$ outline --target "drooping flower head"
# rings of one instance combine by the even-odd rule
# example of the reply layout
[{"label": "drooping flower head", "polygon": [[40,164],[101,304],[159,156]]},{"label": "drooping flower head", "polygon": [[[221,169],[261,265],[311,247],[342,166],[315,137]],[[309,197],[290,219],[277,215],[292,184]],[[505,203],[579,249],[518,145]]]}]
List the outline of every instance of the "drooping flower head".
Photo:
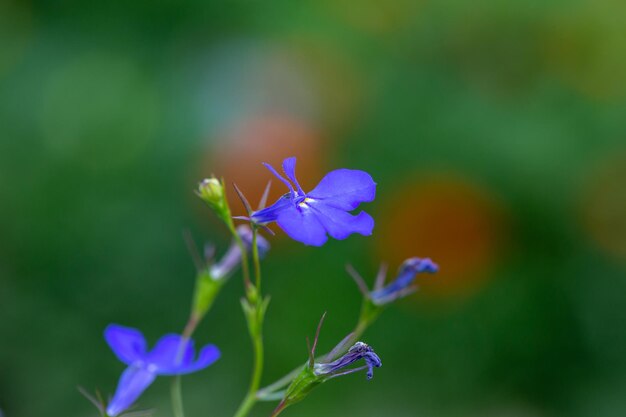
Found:
[{"label": "drooping flower head", "polygon": [[415,257],[405,260],[399,269],[398,274],[392,282],[382,288],[375,289],[370,293],[370,297],[375,304],[384,304],[406,295],[416,289],[412,285],[417,274],[426,272],[429,273],[436,273],[438,270],[438,266],[428,258],[419,258]]},{"label": "drooping flower head", "polygon": [[106,409],[107,415],[114,417],[128,409],[154,380],[159,375],[181,375],[201,370],[209,366],[219,358],[221,352],[213,345],[206,345],[201,350],[196,360],[193,340],[174,334],[169,334],[162,337],[151,351],[147,351],[147,343],[141,332],[135,329],[113,324],[105,329],[104,335],[107,342],[120,361],[129,366],[121,375],[115,394]]},{"label": "drooping flower head", "polygon": [[[367,380],[371,379],[373,375],[373,368],[382,366],[382,361],[370,346],[362,342],[354,342],[354,333],[349,334],[326,355],[317,361],[315,353],[325,313],[319,322],[313,343],[309,348],[309,361],[293,379],[285,391],[281,401],[271,416],[276,416],[286,408],[302,400],[317,386],[331,379],[367,369]],[[362,359],[366,364],[355,368],[349,366]],[[262,398],[265,394],[262,389],[258,394]],[[346,353],[346,347],[353,343]],[[309,341],[307,337],[307,346]]]},{"label": "drooping flower head", "polygon": [[[367,368],[367,379],[371,379],[373,376],[373,367],[382,367],[382,362],[378,356],[370,346],[362,342],[356,342],[348,351],[346,354],[335,360],[329,363],[315,363],[314,368],[314,373],[317,375],[329,376],[330,377],[342,375],[362,370]],[[343,369],[361,359],[365,360],[365,366],[358,368],[353,368],[347,371]]]},{"label": "drooping flower head", "polygon": [[305,192],[297,181],[295,173],[296,157],[291,157],[284,160],[282,166],[287,179],[281,175],[270,164],[264,164],[276,177],[288,187],[289,191],[269,207],[253,212],[250,217],[253,222],[264,225],[275,221],[290,237],[307,245],[322,246],[327,240],[327,235],[340,240],[347,238],[350,234],[357,233],[367,236],[372,234],[374,222],[370,215],[362,211],[355,215],[348,213],[358,207],[360,203],[373,201],[376,193],[376,184],[368,173],[360,170],[340,169],[332,171],[325,176],[311,192]]},{"label": "drooping flower head", "polygon": [[356,282],[366,299],[370,300],[375,306],[383,306],[412,293],[418,288],[413,283],[417,274],[422,273],[434,273],[438,272],[438,265],[428,258],[421,258],[413,257],[404,261],[400,267],[397,275],[395,279],[385,286],[386,267],[383,265],[380,269],[373,290],[370,291],[362,277],[349,265],[347,270]]}]

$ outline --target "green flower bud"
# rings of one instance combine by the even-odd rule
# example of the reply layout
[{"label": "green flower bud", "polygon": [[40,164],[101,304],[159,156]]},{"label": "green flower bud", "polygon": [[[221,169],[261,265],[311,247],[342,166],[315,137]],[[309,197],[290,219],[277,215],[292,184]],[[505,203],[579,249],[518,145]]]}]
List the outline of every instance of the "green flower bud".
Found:
[{"label": "green flower bud", "polygon": [[219,208],[224,206],[224,189],[222,184],[217,178],[211,177],[213,178],[207,178],[201,181],[198,187],[197,195],[212,207]]},{"label": "green flower bud", "polygon": [[223,280],[215,280],[208,271],[200,271],[197,276],[193,300],[192,316],[200,320],[201,320],[212,305],[216,297],[224,282]]}]

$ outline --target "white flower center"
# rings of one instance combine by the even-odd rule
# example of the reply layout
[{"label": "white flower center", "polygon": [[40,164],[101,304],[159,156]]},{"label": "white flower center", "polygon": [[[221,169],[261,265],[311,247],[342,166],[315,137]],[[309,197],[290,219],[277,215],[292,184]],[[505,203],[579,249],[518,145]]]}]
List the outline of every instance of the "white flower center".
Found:
[{"label": "white flower center", "polygon": [[315,201],[315,200],[311,198],[307,197],[298,205],[302,208],[308,208],[308,203],[316,202]]}]

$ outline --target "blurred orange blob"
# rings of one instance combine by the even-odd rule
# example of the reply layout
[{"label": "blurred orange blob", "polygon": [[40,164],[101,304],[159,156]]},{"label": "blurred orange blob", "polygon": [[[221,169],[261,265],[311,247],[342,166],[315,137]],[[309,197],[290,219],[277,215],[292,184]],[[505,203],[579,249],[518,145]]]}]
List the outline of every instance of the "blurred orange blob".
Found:
[{"label": "blurred orange blob", "polygon": [[437,176],[404,184],[384,205],[382,212],[377,218],[378,248],[380,259],[386,261],[393,269],[408,257],[429,257],[439,265],[440,271],[434,276],[426,276],[418,279],[422,297],[424,293],[437,297],[453,295],[470,295],[484,283],[489,268],[495,261],[503,238],[504,212],[490,192],[460,178],[448,176]]},{"label": "blurred orange blob", "polygon": [[274,166],[278,171],[282,172],[281,164],[284,159],[291,156],[297,157],[297,173],[299,182],[305,190],[310,189],[321,179],[323,173],[320,152],[320,137],[313,127],[294,118],[280,115],[269,115],[267,116],[244,120],[216,143],[208,150],[197,176],[198,180],[213,174],[224,179],[226,183],[227,195],[234,215],[245,215],[243,208],[232,186],[234,182],[244,194],[255,210],[269,180],[273,180],[268,204],[272,203],[289,190],[267,170],[261,163],[266,162]]},{"label": "blurred orange blob", "polygon": [[583,227],[594,242],[602,249],[611,256],[626,261],[626,151],[601,161],[599,168],[593,171],[583,192],[581,206]]}]

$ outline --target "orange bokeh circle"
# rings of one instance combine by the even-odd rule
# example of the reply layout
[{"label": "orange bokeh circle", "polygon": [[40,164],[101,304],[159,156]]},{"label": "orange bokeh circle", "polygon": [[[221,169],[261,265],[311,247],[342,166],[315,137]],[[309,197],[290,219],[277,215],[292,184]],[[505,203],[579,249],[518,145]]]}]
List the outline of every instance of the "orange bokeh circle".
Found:
[{"label": "orange bokeh circle", "polygon": [[420,277],[418,281],[422,294],[435,296],[462,295],[471,294],[485,282],[490,268],[498,257],[504,236],[504,215],[502,207],[488,191],[461,178],[445,175],[419,179],[404,184],[385,202],[378,218],[378,232],[377,249],[380,258],[393,266],[399,265],[404,259],[415,256],[432,258],[440,267],[439,273],[432,277]]}]

